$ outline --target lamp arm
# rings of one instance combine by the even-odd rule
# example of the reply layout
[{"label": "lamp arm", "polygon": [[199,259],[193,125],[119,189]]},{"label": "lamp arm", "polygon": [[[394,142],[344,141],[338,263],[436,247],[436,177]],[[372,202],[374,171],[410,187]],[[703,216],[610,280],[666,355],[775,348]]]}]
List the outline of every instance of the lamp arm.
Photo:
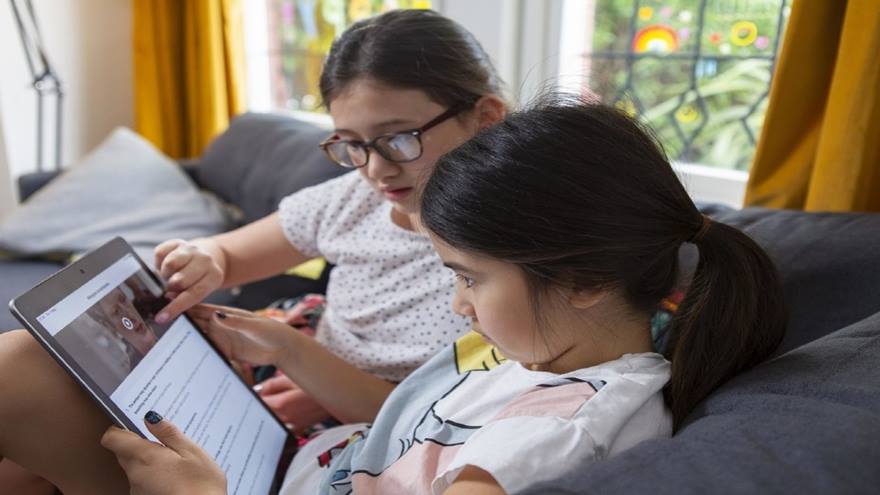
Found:
[{"label": "lamp arm", "polygon": [[25,57],[32,77],[36,80],[38,77],[35,65],[33,52],[34,48],[29,42],[26,29],[19,10],[16,0],[10,0],[11,5],[19,33],[25,53]]},{"label": "lamp arm", "polygon": [[[38,170],[42,170],[43,132],[43,99],[46,94],[52,94],[56,95],[55,164],[56,169],[61,169],[62,103],[64,94],[61,85],[61,81],[53,69],[45,50],[35,11],[31,0],[10,0],[13,12],[25,54],[26,61],[32,78],[32,85],[37,93],[37,160]],[[23,7],[18,4],[23,2]],[[22,16],[23,11],[26,17]]]}]

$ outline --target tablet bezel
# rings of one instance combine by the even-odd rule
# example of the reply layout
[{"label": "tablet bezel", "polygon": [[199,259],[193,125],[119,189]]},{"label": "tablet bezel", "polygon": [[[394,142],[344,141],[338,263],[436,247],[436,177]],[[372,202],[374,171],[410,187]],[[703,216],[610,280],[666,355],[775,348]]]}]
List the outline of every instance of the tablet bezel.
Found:
[{"label": "tablet bezel", "polygon": [[[45,279],[28,291],[8,302],[10,311],[46,350],[74,379],[112,420],[116,425],[146,438],[140,427],[132,423],[128,417],[77,363],[47,330],[39,322],[37,318],[72,292],[96,276],[126,255],[131,254],[143,270],[165,291],[164,283],[140,258],[122,237],[116,237]],[[198,334],[222,360],[232,373],[250,392],[254,398],[270,415],[287,434],[270,492],[277,493],[290,462],[296,451],[296,438],[288,431],[286,426],[241,377],[220,350],[185,313],[178,318],[186,318],[193,327],[199,330]]]}]

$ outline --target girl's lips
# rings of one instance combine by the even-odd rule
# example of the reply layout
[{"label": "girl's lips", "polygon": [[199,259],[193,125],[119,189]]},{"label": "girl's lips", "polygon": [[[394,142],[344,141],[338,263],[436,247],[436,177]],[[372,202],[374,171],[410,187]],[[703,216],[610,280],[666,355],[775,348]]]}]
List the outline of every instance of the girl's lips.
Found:
[{"label": "girl's lips", "polygon": [[383,190],[383,194],[389,199],[394,201],[398,201],[403,199],[411,193],[412,189],[411,187],[404,187],[406,188],[391,189],[387,189]]}]

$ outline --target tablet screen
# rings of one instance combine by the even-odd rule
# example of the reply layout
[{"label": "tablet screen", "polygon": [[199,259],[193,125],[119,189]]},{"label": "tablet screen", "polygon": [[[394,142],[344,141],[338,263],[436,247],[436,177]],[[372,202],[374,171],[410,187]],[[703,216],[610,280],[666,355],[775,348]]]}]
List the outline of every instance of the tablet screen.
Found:
[{"label": "tablet screen", "polygon": [[158,412],[171,421],[212,456],[225,471],[230,494],[268,494],[288,435],[286,431],[223,360],[187,318],[181,317],[166,325],[156,324],[153,317],[165,304],[162,289],[144,269],[133,254],[126,254],[38,316],[37,321],[127,418],[147,438],[157,441],[143,425],[143,415],[150,410]]}]

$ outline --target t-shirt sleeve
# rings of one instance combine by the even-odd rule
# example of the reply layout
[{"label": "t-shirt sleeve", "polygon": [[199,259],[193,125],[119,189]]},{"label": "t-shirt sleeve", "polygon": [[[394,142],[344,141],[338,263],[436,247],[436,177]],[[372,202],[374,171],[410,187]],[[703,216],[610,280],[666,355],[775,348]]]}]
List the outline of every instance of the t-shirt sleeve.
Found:
[{"label": "t-shirt sleeve", "polygon": [[595,443],[590,433],[575,421],[555,416],[538,417],[514,417],[497,420],[484,426],[463,444],[452,461],[433,483],[433,493],[441,493],[449,486],[466,466],[474,466],[489,472],[507,493],[517,493],[541,481],[561,479],[566,473],[572,472],[597,459],[597,451]]},{"label": "t-shirt sleeve", "polygon": [[326,231],[331,211],[337,208],[340,196],[344,189],[349,178],[347,174],[317,185],[304,188],[282,199],[278,207],[280,225],[285,236],[296,249],[308,257],[316,257],[322,254],[319,248],[319,238],[322,231]]}]

